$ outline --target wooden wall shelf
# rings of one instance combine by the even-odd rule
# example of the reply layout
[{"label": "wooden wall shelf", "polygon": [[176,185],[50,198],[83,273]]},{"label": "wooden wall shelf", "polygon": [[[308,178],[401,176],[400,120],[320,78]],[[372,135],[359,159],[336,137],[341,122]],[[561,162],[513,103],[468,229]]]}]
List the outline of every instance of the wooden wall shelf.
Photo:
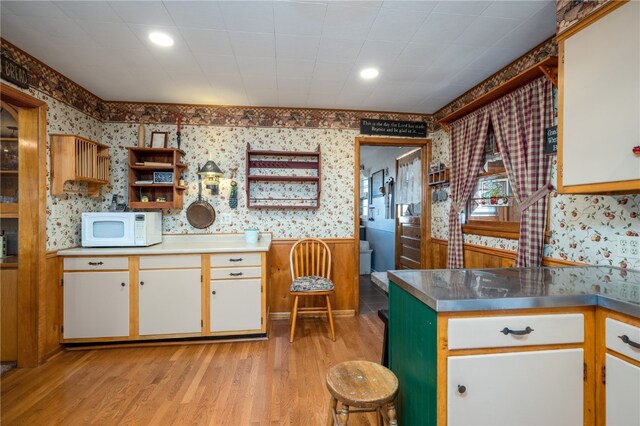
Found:
[{"label": "wooden wall shelf", "polygon": [[510,92],[543,75],[550,79],[552,83],[556,86],[558,85],[557,75],[558,65],[558,60],[557,56],[550,56],[496,87],[468,104],[437,121],[444,129],[448,131],[448,125],[452,122],[457,120],[503,96]]},{"label": "wooden wall shelf", "polygon": [[430,172],[428,172],[428,186],[440,186],[449,184],[449,179],[450,169],[446,168],[441,170]]},{"label": "wooden wall shelf", "polygon": [[[143,209],[178,209],[183,207],[183,193],[186,188],[178,184],[181,175],[189,165],[182,162],[185,152],[174,148],[147,148],[129,147],[129,172],[128,176],[129,198],[129,207]],[[135,183],[143,180],[152,181],[154,172],[173,172],[173,183]],[[147,202],[142,201],[143,196],[149,197]],[[164,197],[166,201],[157,201],[159,197]]]},{"label": "wooden wall shelf", "polygon": [[109,183],[110,177],[110,159],[108,146],[74,135],[66,135],[50,134],[52,147],[51,152],[52,161],[51,184],[51,195],[61,195],[65,193],[64,186],[67,181],[85,182],[88,186],[88,196],[95,197],[100,194],[100,187]]},{"label": "wooden wall shelf", "polygon": [[[321,174],[321,164],[320,147],[315,151],[303,151],[299,152],[285,151],[251,150],[247,143],[246,158],[246,192],[248,208],[277,209],[318,209],[320,204]],[[310,186],[313,197],[308,198],[289,196],[289,191],[285,191],[286,197],[281,192],[274,196],[268,194],[259,196],[252,195],[252,188],[255,192],[257,184],[268,186],[287,184],[293,184],[305,186]],[[296,175],[293,170],[304,170],[311,171],[308,175]],[[270,169],[275,169],[282,171],[277,174],[266,171]]]}]

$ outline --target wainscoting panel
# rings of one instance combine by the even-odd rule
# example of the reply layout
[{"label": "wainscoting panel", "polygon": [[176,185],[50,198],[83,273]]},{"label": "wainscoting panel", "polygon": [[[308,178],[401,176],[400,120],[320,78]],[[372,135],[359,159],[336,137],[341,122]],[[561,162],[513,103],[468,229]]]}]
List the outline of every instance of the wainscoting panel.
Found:
[{"label": "wainscoting panel", "polygon": [[[501,268],[512,267],[515,265],[516,253],[512,251],[468,244],[464,244],[464,268]],[[429,243],[432,269],[445,269],[447,266],[447,259],[448,241],[439,239],[431,239]],[[581,266],[585,264],[561,260],[563,259],[548,258],[544,257],[542,262],[543,266]]]},{"label": "wainscoting panel", "polygon": [[[331,276],[336,288],[335,295],[332,299],[332,308],[338,314],[353,314],[357,307],[359,293],[357,277],[354,273],[356,269],[354,254],[355,247],[353,239],[323,239],[329,247],[332,253],[332,269]],[[269,279],[268,300],[271,314],[277,316],[286,315],[290,312],[292,300],[289,296],[289,289],[291,282],[289,255],[292,246],[296,240],[282,240],[273,240],[269,254]],[[319,298],[302,298],[299,306],[323,306],[323,301]]]}]

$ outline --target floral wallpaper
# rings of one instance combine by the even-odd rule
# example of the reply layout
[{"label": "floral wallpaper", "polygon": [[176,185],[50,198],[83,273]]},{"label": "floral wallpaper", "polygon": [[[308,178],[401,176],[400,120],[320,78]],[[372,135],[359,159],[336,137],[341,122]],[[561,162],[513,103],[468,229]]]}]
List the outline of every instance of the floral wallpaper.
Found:
[{"label": "floral wallpaper", "polygon": [[[544,248],[544,256],[595,265],[606,265],[639,270],[640,260],[617,256],[618,236],[637,236],[640,232],[640,195],[625,195],[615,196],[593,195],[559,194],[554,191],[550,194],[550,242]],[[432,203],[432,238],[448,240],[448,218],[450,202],[448,201]],[[465,243],[514,251],[517,250],[517,241],[476,235],[464,235]],[[438,130],[432,135],[433,143],[433,160],[448,164],[448,152],[449,136],[444,130]],[[555,184],[557,180],[557,157],[553,157],[551,181]]]},{"label": "floral wallpaper", "polygon": [[[192,126],[183,126],[181,147],[186,153],[184,160],[189,166],[185,174],[189,188],[184,198],[183,209],[164,210],[164,233],[177,234],[200,233],[241,232],[246,228],[257,228],[261,231],[273,232],[273,238],[299,238],[305,236],[315,236],[323,238],[350,238],[353,234],[354,209],[353,198],[354,140],[359,133],[355,130],[335,129],[301,129],[279,128]],[[263,210],[246,208],[245,155],[247,143],[254,149],[294,151],[313,151],[320,147],[322,169],[320,209],[315,210],[295,210],[277,209]],[[207,161],[209,152],[213,153],[214,160],[226,175],[221,181],[219,195],[211,196],[208,190],[203,190],[203,196],[215,209],[217,217],[213,225],[204,230],[191,227],[186,218],[186,209],[197,197],[197,167]],[[137,144],[138,124],[104,123],[101,142],[112,146],[113,192],[122,196],[127,194],[127,148]],[[229,207],[230,171],[237,168],[235,179],[238,185],[238,206],[235,210]],[[175,125],[146,125],[147,143],[151,131],[170,131],[170,147],[175,147]],[[297,185],[292,185],[287,189],[288,193],[296,192],[295,196],[304,197],[308,187]],[[276,187],[275,191],[281,191],[282,187]]]},{"label": "floral wallpaper", "polygon": [[557,12],[556,13],[556,33],[559,34],[563,32],[575,24],[579,22],[611,0],[589,0],[585,1],[565,0],[558,0],[556,3]]}]

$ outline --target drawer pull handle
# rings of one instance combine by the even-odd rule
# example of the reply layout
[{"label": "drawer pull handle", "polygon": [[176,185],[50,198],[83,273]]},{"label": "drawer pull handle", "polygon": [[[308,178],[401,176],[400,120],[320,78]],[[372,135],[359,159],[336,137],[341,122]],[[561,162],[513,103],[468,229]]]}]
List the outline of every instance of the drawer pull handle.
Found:
[{"label": "drawer pull handle", "polygon": [[624,343],[629,345],[634,348],[639,349],[640,349],[640,343],[635,342],[629,339],[630,338],[626,335],[621,335],[623,336],[618,336],[622,341]]},{"label": "drawer pull handle", "polygon": [[507,335],[511,334],[520,336],[529,334],[534,330],[528,326],[523,330],[512,330],[506,327],[503,330],[499,331],[505,335]]},{"label": "drawer pull handle", "polygon": [[88,262],[88,264],[92,266],[96,266],[103,265],[103,262],[101,261],[99,262]]},{"label": "drawer pull handle", "polygon": [[241,276],[244,274],[241,272],[237,272],[239,273],[229,273],[230,276]]},{"label": "drawer pull handle", "polygon": [[460,394],[464,394],[466,391],[466,387],[463,385],[458,385],[457,389]]},{"label": "drawer pull handle", "polygon": [[244,259],[242,258],[230,258],[229,261],[232,262],[240,262]]},{"label": "drawer pull handle", "polygon": [[122,287],[125,287],[125,283],[123,281],[121,284]]}]

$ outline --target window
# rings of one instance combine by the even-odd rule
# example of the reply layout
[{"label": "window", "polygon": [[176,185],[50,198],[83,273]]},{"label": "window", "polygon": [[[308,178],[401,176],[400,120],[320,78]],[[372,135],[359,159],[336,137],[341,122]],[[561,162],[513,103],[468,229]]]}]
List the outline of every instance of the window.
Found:
[{"label": "window", "polygon": [[360,182],[360,216],[368,216],[369,208],[369,179],[361,173]]},{"label": "window", "polygon": [[497,146],[495,134],[490,124],[483,160],[483,165],[474,189],[465,209],[467,222],[463,227],[463,233],[514,239],[519,239],[520,208],[515,203],[500,152]]}]

